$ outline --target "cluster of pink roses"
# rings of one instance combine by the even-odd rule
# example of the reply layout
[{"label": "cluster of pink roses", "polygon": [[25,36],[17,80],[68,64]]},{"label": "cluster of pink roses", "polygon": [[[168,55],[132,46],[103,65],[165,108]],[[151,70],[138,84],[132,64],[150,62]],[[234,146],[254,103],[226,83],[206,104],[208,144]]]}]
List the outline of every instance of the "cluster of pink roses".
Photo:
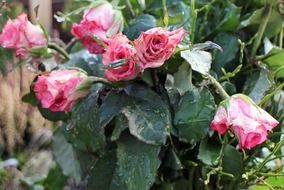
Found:
[{"label": "cluster of pink roses", "polygon": [[[123,26],[123,19],[120,11],[114,10],[111,4],[105,1],[98,1],[95,6],[85,11],[83,18],[79,24],[73,24],[71,32],[74,36],[80,39],[82,43],[91,53],[102,54],[103,58],[103,63],[106,68],[105,75],[108,80],[113,81],[130,80],[135,78],[147,68],[156,68],[162,66],[166,60],[170,58],[176,47],[182,40],[187,32],[182,28],[172,31],[168,31],[163,28],[153,28],[140,34],[138,38],[132,42],[126,36],[121,33]],[[279,122],[259,107],[248,97],[240,94],[236,94],[224,101],[218,109],[211,124],[211,129],[223,134],[230,128],[239,140],[239,145],[241,149],[250,149],[263,142],[267,139],[268,131],[277,126]],[[54,111],[70,111],[73,105],[76,100],[87,95],[89,91],[78,91],[78,87],[87,79],[87,75],[81,71],[76,69],[61,69],[47,73],[43,73],[39,75],[33,89],[42,107]],[[23,14],[13,21],[9,20],[4,27],[0,39],[0,43],[3,47],[15,49],[17,57],[23,58],[29,55],[32,49],[47,46],[47,38],[40,27],[29,22],[26,15]],[[117,62],[123,63],[114,67],[110,66]]]},{"label": "cluster of pink roses", "polygon": [[240,94],[236,94],[231,97],[223,102],[217,110],[214,118],[211,124],[211,129],[216,130],[218,133],[223,134],[229,129],[231,129],[239,139],[239,145],[241,149],[251,149],[257,145],[262,143],[267,139],[268,131],[277,126],[280,123],[265,111],[259,107],[248,97],[244,95]]},{"label": "cluster of pink roses", "polygon": [[139,73],[144,71],[144,69],[160,67],[166,60],[170,58],[176,47],[181,41],[187,32],[182,28],[170,32],[163,28],[154,28],[142,33],[133,43],[124,35],[119,32],[122,27],[122,18],[116,18],[120,16],[115,13],[110,3],[106,2],[99,4],[96,6],[85,11],[82,21],[78,24],[74,24],[71,31],[76,37],[80,39],[84,46],[92,53],[103,53],[103,64],[106,66],[118,60],[126,60],[123,65],[113,68],[109,68],[105,73],[106,78],[111,81],[130,80],[136,77]]},{"label": "cluster of pink roses", "polygon": [[3,30],[0,36],[0,45],[4,47],[4,48],[8,48],[15,49],[16,51],[16,56],[20,58],[24,58],[28,56],[30,54],[31,50],[32,49],[47,46],[47,38],[44,33],[44,32],[39,25],[34,25],[30,22],[29,22],[26,14],[21,14],[21,15],[16,18],[18,19],[13,20],[13,21],[9,19],[3,28]]}]

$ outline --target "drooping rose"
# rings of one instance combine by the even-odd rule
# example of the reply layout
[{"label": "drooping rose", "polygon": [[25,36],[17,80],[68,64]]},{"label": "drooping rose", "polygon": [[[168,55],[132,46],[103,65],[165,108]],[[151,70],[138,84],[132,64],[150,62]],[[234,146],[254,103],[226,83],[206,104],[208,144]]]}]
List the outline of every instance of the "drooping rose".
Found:
[{"label": "drooping rose", "polygon": [[230,124],[228,123],[228,119],[226,118],[228,118],[226,109],[222,106],[220,106],[217,110],[215,114],[214,120],[211,123],[211,127],[212,129],[217,131],[221,134],[223,134],[230,128]]},{"label": "drooping rose", "polygon": [[174,51],[176,47],[182,40],[186,33],[186,31],[182,28],[172,31],[167,31],[166,29],[160,28],[153,28],[145,32],[142,32],[138,39],[134,40],[134,45],[137,52],[137,59],[138,64],[142,70],[146,69],[147,68],[155,68],[159,67],[164,64],[165,61],[170,58]]},{"label": "drooping rose", "polygon": [[211,124],[211,129],[218,131],[221,134],[225,133],[229,128],[235,133],[239,140],[239,145],[241,149],[251,149],[257,145],[262,143],[267,139],[268,131],[277,126],[280,123],[265,111],[259,107],[248,97],[244,95],[240,94],[236,94],[231,97],[223,102],[219,107],[216,112],[215,116]]},{"label": "drooping rose", "polygon": [[78,70],[74,69],[59,69],[61,70],[56,70],[49,73],[44,73],[39,75],[34,85],[34,89],[33,89],[35,93],[37,98],[41,104],[41,106],[55,112],[58,111],[64,111],[69,112],[74,104],[74,101],[78,99],[87,95],[88,91],[77,91],[76,88],[87,78],[86,74]]},{"label": "drooping rose", "polygon": [[16,56],[20,58],[24,58],[25,57],[29,54],[31,49],[36,48],[43,47],[47,45],[47,39],[43,31],[40,26],[36,25],[34,25],[30,22],[29,22],[26,14],[22,14],[15,19],[16,20],[11,20],[9,19],[3,28],[0,38],[0,43],[4,48],[8,48],[15,49],[16,51]]},{"label": "drooping rose", "polygon": [[74,36],[81,40],[82,44],[88,49],[90,53],[94,53],[97,54],[105,52],[105,47],[108,43],[108,38],[121,31],[123,27],[123,19],[120,11],[114,10],[111,4],[105,1],[101,2],[101,0],[98,4],[91,8],[87,9],[84,13],[83,18],[79,24],[73,24],[71,32]]},{"label": "drooping rose", "polygon": [[113,81],[130,80],[136,77],[139,73],[139,69],[136,65],[133,56],[135,56],[136,51],[135,50],[132,45],[129,44],[129,40],[126,36],[121,34],[116,34],[109,42],[109,46],[105,53],[103,55],[103,64],[106,66],[113,62],[125,59],[125,63],[124,63],[120,66],[112,68],[110,68],[105,71],[105,75],[108,80]]}]

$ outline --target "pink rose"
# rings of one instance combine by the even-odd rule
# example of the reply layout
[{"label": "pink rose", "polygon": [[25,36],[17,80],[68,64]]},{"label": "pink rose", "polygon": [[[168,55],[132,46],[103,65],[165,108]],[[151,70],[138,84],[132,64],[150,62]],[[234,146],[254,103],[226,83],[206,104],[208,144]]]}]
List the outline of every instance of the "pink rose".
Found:
[{"label": "pink rose", "polygon": [[34,91],[38,100],[40,101],[42,107],[49,109],[54,112],[59,111],[65,111],[69,112],[74,104],[74,101],[82,97],[86,96],[88,92],[85,91],[81,92],[75,90],[82,81],[87,78],[86,74],[78,70],[72,69],[59,69],[61,70],[56,70],[49,73],[44,73],[39,75],[34,85]]},{"label": "pink rose", "polygon": [[8,20],[7,22],[3,28],[2,33],[0,37],[0,44],[5,48],[11,48],[16,50],[16,56],[20,58],[23,58],[27,56],[32,48],[37,48],[48,45],[47,44],[47,40],[45,35],[42,29],[38,25],[34,25],[30,22],[29,22],[26,14],[22,14],[19,16],[14,20]]},{"label": "pink rose", "polygon": [[214,130],[218,131],[218,133],[223,134],[229,129],[230,125],[228,122],[227,118],[228,118],[226,109],[224,107],[220,106],[217,110],[215,115],[214,118],[214,119],[211,123],[211,128]]},{"label": "pink rose", "polygon": [[126,63],[120,66],[113,68],[109,68],[105,73],[106,78],[111,81],[130,80],[134,78],[139,74],[139,70],[135,63],[134,59],[133,58],[135,54],[136,53],[134,48],[129,44],[129,40],[126,36],[121,34],[116,34],[109,42],[109,46],[105,53],[103,55],[103,64],[106,66],[111,63],[117,61],[117,60],[126,59]]},{"label": "pink rose", "polygon": [[221,134],[225,133],[229,128],[235,133],[239,140],[239,145],[241,149],[251,149],[257,145],[262,143],[267,139],[268,131],[277,126],[280,123],[265,111],[259,107],[248,97],[244,95],[240,94],[236,94],[231,97],[227,100],[218,108],[214,118],[211,124],[211,129],[218,131]]},{"label": "pink rose", "polygon": [[182,28],[180,28],[174,31],[168,31],[162,28],[153,28],[145,32],[142,32],[138,39],[137,38],[134,42],[135,49],[136,48],[138,60],[138,64],[142,70],[146,69],[147,68],[154,68],[159,67],[164,64],[165,61],[170,58],[176,47],[182,40],[186,33],[186,31]]},{"label": "pink rose", "polygon": [[[104,3],[100,2],[92,8],[88,9],[84,12],[83,18],[79,24],[73,24],[71,32],[75,37],[79,38],[84,46],[92,53],[97,54],[105,52],[105,48],[103,44],[108,45],[108,37],[112,37],[115,34],[122,30],[123,25],[123,21],[122,16],[120,11],[114,10],[111,4],[105,1]],[[96,41],[99,40],[100,42]]]}]

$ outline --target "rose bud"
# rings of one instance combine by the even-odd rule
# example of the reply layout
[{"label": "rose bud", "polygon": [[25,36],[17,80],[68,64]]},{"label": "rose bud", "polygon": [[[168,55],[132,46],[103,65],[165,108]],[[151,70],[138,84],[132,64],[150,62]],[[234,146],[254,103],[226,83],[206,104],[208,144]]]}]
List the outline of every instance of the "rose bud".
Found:
[{"label": "rose bud", "polygon": [[215,130],[221,134],[225,133],[229,128],[233,131],[239,140],[239,145],[241,149],[251,149],[257,145],[262,143],[267,139],[268,131],[277,126],[280,123],[265,111],[259,107],[248,97],[241,94],[237,94],[222,102],[222,103],[217,110],[213,120],[211,123],[211,129]]},{"label": "rose bud", "polygon": [[186,31],[182,28],[172,31],[167,31],[166,29],[160,28],[153,28],[145,32],[142,32],[138,39],[134,40],[134,45],[136,49],[137,52],[138,62],[139,67],[143,70],[147,68],[155,68],[159,67],[164,64],[165,61],[170,58],[173,53],[174,52],[176,47],[182,40],[186,33]]},{"label": "rose bud", "polygon": [[87,9],[84,13],[83,18],[79,24],[73,24],[71,32],[74,36],[81,40],[82,44],[88,49],[90,53],[99,54],[104,52],[106,47],[108,43],[108,38],[112,37],[113,35],[122,31],[123,27],[123,18],[121,12],[113,9],[112,5],[106,1],[99,1],[94,7]]},{"label": "rose bud", "polygon": [[11,20],[9,19],[3,28],[0,38],[0,43],[4,48],[8,48],[15,49],[16,51],[16,56],[19,58],[24,58],[30,54],[32,49],[34,49],[42,47],[47,46],[47,38],[44,33],[44,32],[39,25],[34,25],[30,22],[29,22],[26,14],[22,14],[15,19],[16,20]]},{"label": "rose bud", "polygon": [[49,73],[44,73],[39,75],[33,89],[39,102],[40,102],[42,107],[50,110],[54,112],[60,111],[64,111],[69,112],[74,104],[74,101],[82,97],[84,97],[88,94],[88,90],[77,90],[77,87],[81,84],[87,79],[87,75],[81,71],[74,69],[59,69],[61,70],[56,70]]},{"label": "rose bud", "polygon": [[135,63],[133,57],[135,54],[135,49],[129,44],[129,40],[126,36],[121,34],[116,34],[109,42],[109,46],[105,53],[103,55],[103,62],[104,66],[108,67],[113,62],[125,59],[125,62],[123,63],[119,66],[113,68],[109,68],[105,71],[105,75],[108,80],[113,81],[130,80],[134,78],[139,74],[139,70]]}]

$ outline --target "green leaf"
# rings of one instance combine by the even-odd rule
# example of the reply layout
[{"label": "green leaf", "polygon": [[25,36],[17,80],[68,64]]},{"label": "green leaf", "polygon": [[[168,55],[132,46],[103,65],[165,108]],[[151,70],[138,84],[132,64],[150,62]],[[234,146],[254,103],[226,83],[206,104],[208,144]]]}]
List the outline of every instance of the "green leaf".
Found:
[{"label": "green leaf", "polygon": [[227,64],[231,62],[236,56],[238,51],[239,51],[238,38],[234,35],[227,33],[219,33],[214,40],[217,43],[223,48],[223,51],[221,53],[220,51],[216,52],[215,58],[213,62],[212,67],[216,73],[220,74],[221,72],[221,68],[227,66]]},{"label": "green leaf", "polygon": [[102,104],[99,109],[100,121],[101,126],[104,127],[116,116],[120,113],[121,113],[122,109],[127,105],[129,97],[123,92],[119,92],[111,91],[105,99],[104,99]]},{"label": "green leaf", "polygon": [[38,109],[43,117],[51,121],[57,122],[58,121],[67,121],[70,117],[70,115],[68,113],[64,112],[55,112],[51,111],[48,109],[43,108],[40,106],[38,106]]},{"label": "green leaf", "polygon": [[169,6],[167,6],[168,13],[169,17],[169,25],[174,25],[181,26],[185,24],[189,24],[189,22],[186,22],[190,20],[191,13],[190,12],[190,7],[183,2],[181,0],[180,2],[176,2],[176,4]]},{"label": "green leaf", "polygon": [[160,147],[158,146],[150,145],[140,142],[130,135],[125,135],[118,141],[117,156],[117,168],[115,169],[114,176],[112,183],[112,187],[111,189],[115,190],[119,189],[128,190],[143,190],[150,189],[155,180],[160,163],[159,157]]},{"label": "green leaf", "polygon": [[135,20],[130,21],[129,27],[124,30],[124,34],[131,40],[137,39],[141,32],[142,32],[150,29],[156,27],[156,18],[151,15],[147,14],[143,14],[133,19]]},{"label": "green leaf", "polygon": [[87,189],[112,190],[122,189],[125,190],[142,190],[149,189],[153,183],[154,183],[157,171],[160,165],[160,161],[158,156],[160,151],[160,147],[143,143],[137,140],[129,134],[125,134],[117,141],[117,154],[113,151],[109,151],[105,154],[98,160],[94,166],[91,171],[91,175],[88,181]]},{"label": "green leaf", "polygon": [[[278,176],[276,177],[272,176],[265,179],[265,180],[267,184],[271,185],[275,190],[280,189],[284,189],[284,185],[283,180],[284,182],[284,176]],[[252,187],[251,186],[250,190],[269,190],[271,189],[267,187],[262,185],[256,185]],[[278,174],[283,175],[284,173],[282,172]]]},{"label": "green leaf", "polygon": [[31,90],[30,92],[22,97],[22,101],[26,103],[28,103],[34,106],[37,106],[37,101],[35,93]]},{"label": "green leaf", "polygon": [[[167,5],[167,10],[169,19],[169,23],[168,23],[171,28],[171,26],[178,27],[182,26],[187,27],[191,24],[190,20],[191,16],[190,8],[187,4],[180,0],[168,0],[166,1]],[[158,20],[158,24],[159,26],[163,24],[164,11],[163,10],[163,5],[162,1],[154,1],[151,3],[147,3],[146,5],[148,6],[147,11],[148,12],[154,15],[155,15],[156,18],[161,18]]]},{"label": "green leaf", "polygon": [[240,176],[243,172],[243,161],[241,153],[232,146],[227,144],[224,150],[224,154],[222,163],[222,167],[224,172],[232,174],[236,177]]},{"label": "green leaf", "polygon": [[213,139],[207,138],[202,140],[200,145],[199,148],[198,159],[202,161],[204,164],[212,166],[215,165],[220,153],[221,149],[221,145],[217,143],[216,139]]},{"label": "green leaf", "polygon": [[210,67],[211,69],[212,58],[211,54],[209,52],[198,50],[193,50],[195,49],[191,50],[181,51],[181,57],[183,57],[190,65],[192,69],[193,70],[205,75],[209,73]]},{"label": "green leaf", "polygon": [[115,119],[115,125],[114,129],[112,133],[111,140],[113,141],[117,141],[119,138],[121,134],[124,130],[128,128],[128,121],[126,117],[122,114],[119,114]]},{"label": "green leaf", "polygon": [[70,55],[70,60],[67,62],[61,65],[58,66],[64,68],[73,67],[77,67],[82,69],[85,71],[91,76],[91,75],[99,77],[104,77],[104,71],[102,63],[102,59],[101,55],[97,55],[89,53],[89,51],[84,49]]},{"label": "green leaf", "polygon": [[86,150],[95,152],[103,148],[105,144],[104,131],[99,122],[98,106],[97,103],[98,94],[95,88],[93,88],[92,91],[87,98],[84,99],[73,107],[72,111],[72,115],[70,123],[65,127],[65,133],[69,141],[73,143],[74,147],[82,150]]},{"label": "green leaf", "polygon": [[[265,36],[267,36],[269,38],[274,36],[280,32],[282,24],[282,21],[281,16],[277,10],[273,9],[269,18],[268,25],[270,27],[266,27],[265,32]],[[264,18],[267,14],[267,7],[263,7],[261,8],[256,10],[252,13],[250,14],[251,16],[245,20],[243,20],[240,24],[240,25],[239,29],[250,26],[258,25],[261,24]]]},{"label": "green leaf", "polygon": [[224,82],[221,83],[221,84],[224,89],[229,95],[233,95],[237,93],[237,91],[236,87],[233,83],[226,81]]},{"label": "green leaf", "polygon": [[116,165],[116,158],[115,151],[107,151],[102,157],[98,159],[98,160],[93,167],[90,173],[90,177],[88,181],[87,188],[87,190],[96,190],[94,189],[102,190],[106,190],[115,189],[113,188],[112,187],[112,183],[114,172]]},{"label": "green leaf", "polygon": [[246,94],[257,104],[259,103],[266,94],[266,93],[271,87],[271,83],[269,79],[269,74],[267,70],[261,69],[258,73],[254,73],[250,76],[249,77],[245,84],[245,90],[244,88],[245,94]]},{"label": "green leaf", "polygon": [[48,50],[47,46],[43,46],[41,47],[33,48],[29,49],[30,52],[32,56],[40,56],[38,57],[43,56],[48,56]]},{"label": "green leaf", "polygon": [[192,72],[191,68],[189,64],[184,63],[184,64],[181,65],[178,70],[174,75],[174,87],[179,91],[180,95],[184,95],[184,93],[192,89],[193,88],[192,79]]},{"label": "green leaf", "polygon": [[62,170],[62,171],[65,176],[68,176],[73,177],[78,183],[81,179],[82,173],[81,167],[80,169],[80,164],[77,157],[75,153],[75,151],[71,144],[68,143],[60,130],[58,130],[54,135],[52,141],[52,148],[54,156],[55,161],[56,161]]},{"label": "green leaf", "polygon": [[254,12],[250,14],[251,16],[246,19],[242,21],[241,20],[240,27],[241,28],[242,28],[252,25],[259,24],[261,22],[261,18],[263,13],[264,8],[260,8],[262,9],[258,9],[254,11]]},{"label": "green leaf", "polygon": [[48,174],[48,175],[44,181],[44,188],[47,190],[62,190],[65,185],[67,181],[67,177],[63,175],[63,174],[59,166],[57,165],[51,169]]},{"label": "green leaf", "polygon": [[220,22],[216,28],[218,32],[223,31],[234,32],[237,28],[239,26],[239,22],[240,16],[241,8],[236,6],[236,5],[232,3],[228,3],[227,7],[225,8],[224,13],[225,13],[223,18]]},{"label": "green leaf", "polygon": [[167,105],[162,101],[161,97],[148,88],[143,86],[134,85],[130,85],[124,90],[131,98],[127,107],[122,110],[128,121],[130,133],[142,141],[149,144],[165,144],[171,122],[170,119],[170,113]]},{"label": "green leaf", "polygon": [[267,55],[266,55],[260,60],[264,63],[267,64],[270,70],[272,71],[276,78],[284,78],[284,64],[283,59],[284,61],[284,50],[279,48],[272,48]]},{"label": "green leaf", "polygon": [[209,125],[211,120],[212,120],[215,109],[215,104],[214,99],[209,90],[205,89],[201,90],[195,89],[188,92],[181,98],[177,112],[174,119],[174,124],[176,125],[179,132],[179,138],[184,141],[189,142],[195,142],[199,141],[206,136],[209,129]]},{"label": "green leaf", "polygon": [[169,147],[166,152],[164,163],[165,166],[175,170],[180,170],[184,168],[178,156],[175,151],[172,147]]}]

